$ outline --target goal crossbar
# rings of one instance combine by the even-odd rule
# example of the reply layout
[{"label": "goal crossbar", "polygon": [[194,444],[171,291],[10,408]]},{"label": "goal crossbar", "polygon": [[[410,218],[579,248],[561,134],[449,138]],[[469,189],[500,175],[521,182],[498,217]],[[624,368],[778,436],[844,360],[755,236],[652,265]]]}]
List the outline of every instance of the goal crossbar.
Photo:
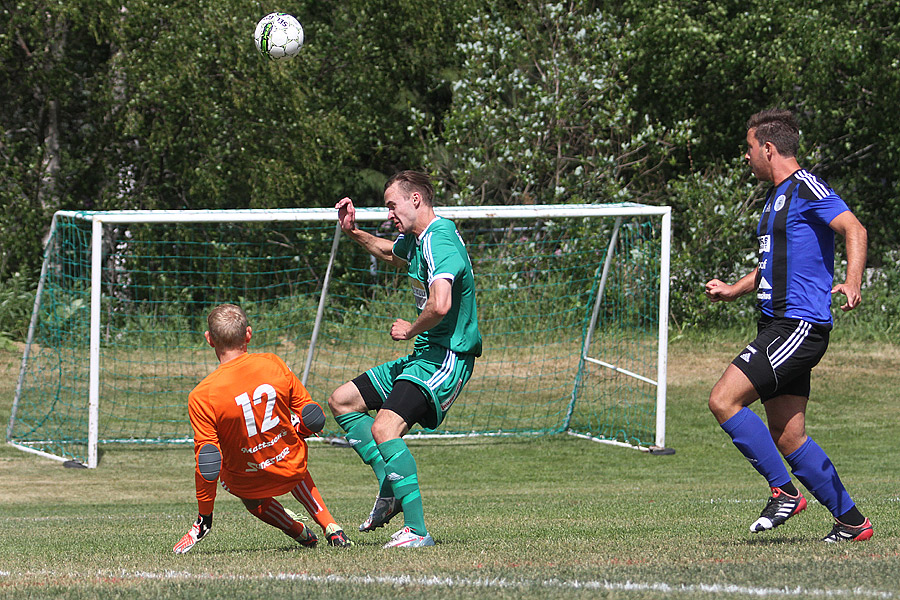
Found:
[{"label": "goal crossbar", "polygon": [[[57,211],[57,215],[89,221],[102,221],[108,223],[154,223],[226,222],[317,221],[335,221],[336,215],[334,208],[306,208],[302,209],[229,209],[207,210],[132,210],[110,211]],[[574,217],[610,217],[644,215],[664,216],[671,213],[671,206],[650,206],[637,203],[624,202],[605,204],[538,205],[512,206],[434,206],[436,215],[451,219],[496,219]],[[356,207],[356,218],[360,221],[386,220],[387,208]]]}]

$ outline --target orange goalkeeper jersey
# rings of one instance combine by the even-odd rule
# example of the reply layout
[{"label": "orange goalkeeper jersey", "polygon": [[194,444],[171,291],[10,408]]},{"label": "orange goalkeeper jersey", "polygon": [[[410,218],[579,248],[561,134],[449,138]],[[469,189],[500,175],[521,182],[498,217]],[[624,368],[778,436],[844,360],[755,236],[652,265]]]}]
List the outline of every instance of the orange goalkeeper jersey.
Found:
[{"label": "orange goalkeeper jersey", "polygon": [[[291,413],[300,414],[303,405],[313,402],[308,392],[296,376],[278,356],[270,353],[246,353],[221,365],[191,391],[188,405],[190,421],[194,432],[195,458],[205,444],[214,444],[223,458],[219,477],[228,491],[241,498],[260,499],[285,494],[299,482],[307,468],[307,443],[299,437],[291,423]],[[211,514],[216,494],[216,481],[209,482],[201,476],[199,468],[195,468],[196,493],[201,514]]]}]

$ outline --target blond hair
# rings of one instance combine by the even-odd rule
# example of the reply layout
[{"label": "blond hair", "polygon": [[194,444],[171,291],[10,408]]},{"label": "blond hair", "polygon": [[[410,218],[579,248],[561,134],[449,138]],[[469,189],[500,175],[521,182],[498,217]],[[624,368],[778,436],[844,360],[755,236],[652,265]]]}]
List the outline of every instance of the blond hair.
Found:
[{"label": "blond hair", "polygon": [[209,337],[218,350],[228,350],[242,347],[246,341],[246,333],[249,326],[249,321],[244,311],[235,304],[221,304],[213,309],[207,317]]}]

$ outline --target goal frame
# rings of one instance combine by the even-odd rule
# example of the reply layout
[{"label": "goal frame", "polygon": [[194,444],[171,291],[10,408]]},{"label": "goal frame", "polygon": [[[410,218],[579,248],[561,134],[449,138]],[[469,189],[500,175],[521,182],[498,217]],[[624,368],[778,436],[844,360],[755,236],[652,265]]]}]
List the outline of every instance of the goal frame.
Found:
[{"label": "goal frame", "polygon": [[[574,393],[568,408],[564,429],[567,434],[598,442],[651,452],[672,453],[666,446],[666,398],[670,262],[671,246],[671,207],[646,205],[635,203],[604,204],[434,207],[436,215],[454,220],[484,219],[608,217],[616,219],[604,261],[599,287],[580,360],[592,363],[656,387],[655,442],[650,448],[610,439],[595,437],[572,431],[568,426],[575,403]],[[620,226],[624,217],[655,216],[660,218],[660,256],[656,379],[646,377],[589,355],[590,340],[594,333]],[[7,443],[18,449],[62,462],[70,462],[70,458],[53,454],[13,441],[12,436],[30,350],[33,341],[53,240],[59,217],[91,221],[91,273],[89,343],[88,445],[87,468],[96,468],[98,461],[98,442],[100,411],[100,373],[102,262],[103,226],[111,224],[166,223],[196,223],[322,221],[335,221],[335,209],[311,208],[304,209],[63,211],[54,214],[46,242],[43,262],[7,430]],[[306,385],[312,363],[327,298],[332,269],[341,238],[341,228],[337,223],[301,380]],[[386,208],[356,208],[356,221],[387,221]],[[448,437],[416,433],[413,437]]]}]

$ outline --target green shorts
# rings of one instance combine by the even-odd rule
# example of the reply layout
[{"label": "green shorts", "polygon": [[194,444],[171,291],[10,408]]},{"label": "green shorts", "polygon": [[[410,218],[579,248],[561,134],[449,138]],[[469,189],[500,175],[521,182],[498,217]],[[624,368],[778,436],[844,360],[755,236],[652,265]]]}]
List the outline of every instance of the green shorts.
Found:
[{"label": "green shorts", "polygon": [[393,389],[394,381],[407,380],[418,386],[424,393],[429,401],[432,409],[420,422],[427,429],[436,429],[442,422],[446,413],[472,375],[475,358],[473,354],[458,354],[446,348],[436,346],[413,352],[408,356],[371,368],[365,372],[383,403]]}]

